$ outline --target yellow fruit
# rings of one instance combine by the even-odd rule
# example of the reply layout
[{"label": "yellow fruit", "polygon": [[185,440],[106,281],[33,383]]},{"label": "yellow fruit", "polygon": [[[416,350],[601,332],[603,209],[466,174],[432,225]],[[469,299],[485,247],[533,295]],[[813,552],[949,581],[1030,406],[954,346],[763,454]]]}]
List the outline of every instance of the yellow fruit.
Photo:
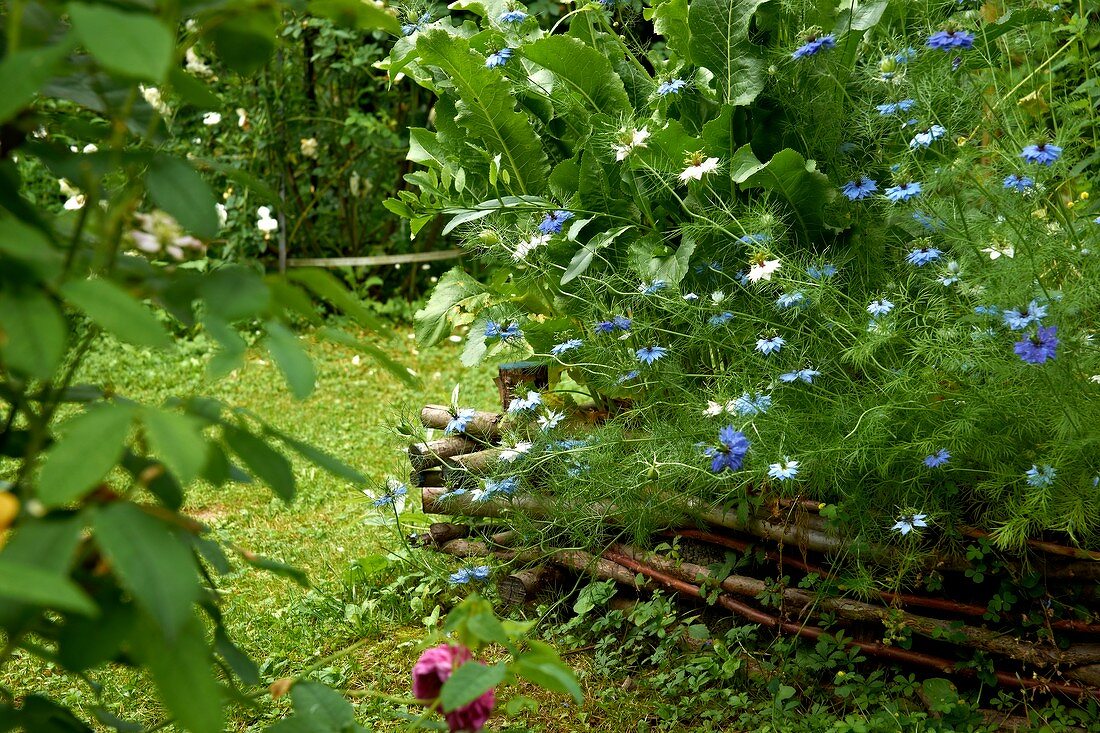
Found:
[{"label": "yellow fruit", "polygon": [[0,530],[5,530],[13,523],[19,512],[20,504],[18,499],[12,494],[8,492],[0,493]]}]

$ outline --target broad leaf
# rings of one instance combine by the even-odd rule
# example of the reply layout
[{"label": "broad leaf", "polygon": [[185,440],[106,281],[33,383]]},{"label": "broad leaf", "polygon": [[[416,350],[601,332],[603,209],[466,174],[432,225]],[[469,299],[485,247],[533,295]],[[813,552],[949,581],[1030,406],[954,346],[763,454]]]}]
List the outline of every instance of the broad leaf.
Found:
[{"label": "broad leaf", "polygon": [[172,63],[175,46],[175,33],[151,14],[121,11],[106,5],[93,5],[82,3],[71,3],[66,7],[74,29],[82,44],[103,67],[112,73],[131,78],[137,78],[160,82],[164,80]]},{"label": "broad leaf", "polygon": [[152,450],[165,464],[182,486],[186,486],[200,474],[207,461],[206,443],[201,434],[201,423],[193,417],[155,408],[145,408],[142,414],[142,421],[145,427],[145,433]]},{"label": "broad leaf", "polygon": [[9,559],[0,554],[0,598],[91,616],[97,613],[96,605],[79,586],[63,575]]},{"label": "broad leaf", "polygon": [[503,662],[490,666],[474,661],[468,661],[457,668],[443,684],[440,694],[440,701],[445,712],[450,712],[470,703],[503,681],[507,673],[507,665]]},{"label": "broad leaf", "polygon": [[218,233],[220,226],[216,209],[216,200],[209,186],[190,164],[180,159],[167,156],[158,156],[146,172],[145,179],[149,195],[158,206],[176,219],[180,225],[197,236],[206,239],[214,238]]},{"label": "broad leaf", "polygon": [[243,75],[251,75],[263,67],[275,49],[275,42],[281,22],[281,13],[272,6],[268,8],[258,5],[251,7],[245,12],[215,24],[209,32],[219,59],[231,69]]},{"label": "broad leaf", "polygon": [[401,25],[394,13],[380,4],[359,0],[310,0],[309,5],[310,13],[328,18],[339,24],[369,31],[374,30],[384,31],[396,36],[401,35]]},{"label": "broad leaf", "polygon": [[316,372],[313,364],[308,355],[301,345],[297,336],[287,327],[277,321],[268,321],[265,326],[267,334],[264,340],[264,345],[282,372],[293,395],[298,399],[305,399],[311,395],[316,385]]},{"label": "broad leaf", "polygon": [[562,662],[556,651],[550,645],[531,639],[528,643],[529,650],[517,659],[516,672],[522,677],[548,690],[571,695],[579,705],[583,700],[583,694],[572,670]]},{"label": "broad leaf", "polygon": [[394,359],[384,350],[375,345],[357,338],[348,332],[333,327],[325,326],[317,331],[317,335],[323,338],[357,350],[367,355],[393,376],[408,386],[415,389],[421,388],[421,381],[410,369]]},{"label": "broad leaf", "polygon": [[134,414],[134,409],[128,405],[109,403],[92,408],[71,418],[60,427],[60,439],[47,451],[38,480],[38,497],[46,506],[58,506],[76,500],[100,482],[122,457]]},{"label": "broad leaf", "polygon": [[97,278],[71,281],[62,286],[61,293],[68,302],[81,311],[94,323],[124,341],[140,346],[163,348],[172,344],[164,327],[147,307],[113,282]]},{"label": "broad leaf", "polygon": [[645,11],[645,16],[653,21],[654,32],[665,37],[667,48],[679,58],[687,58],[689,53],[690,33],[688,18],[689,9],[688,0],[657,0],[651,9]]},{"label": "broad leaf", "polygon": [[359,297],[350,292],[339,280],[330,273],[320,268],[305,268],[293,270],[287,277],[305,286],[316,295],[354,319],[363,328],[380,333],[386,332],[387,327],[380,318],[365,307]]},{"label": "broad leaf", "polygon": [[764,88],[764,66],[762,49],[749,41],[748,30],[757,8],[770,0],[694,0],[689,5],[688,22],[690,30],[690,54],[692,62],[713,72],[720,100],[736,106],[749,105]]},{"label": "broad leaf", "polygon": [[776,153],[766,165],[757,160],[749,146],[745,145],[737,151],[731,163],[731,178],[742,188],[760,188],[774,192],[786,199],[793,214],[804,234],[811,237],[822,231],[827,225],[824,219],[824,208],[837,195],[837,190],[824,174],[817,171],[815,162],[806,160],[797,152],[788,148]]},{"label": "broad leaf", "polygon": [[450,330],[450,322],[448,316],[453,309],[469,299],[485,293],[487,288],[459,268],[454,268],[441,277],[425,307],[415,313],[415,328],[418,342],[424,347],[431,346],[443,338]]},{"label": "broad leaf", "polygon": [[0,355],[7,366],[13,370],[44,381],[52,376],[60,362],[65,350],[67,329],[65,321],[52,299],[36,290],[22,292],[6,290],[0,292]]},{"label": "broad leaf", "polygon": [[616,118],[627,113],[631,107],[622,82],[614,71],[607,57],[576,39],[560,35],[550,35],[521,48],[521,53],[530,60],[553,73],[556,82],[555,89],[565,89],[592,112],[601,112]]},{"label": "broad leaf", "polygon": [[224,440],[228,446],[254,475],[266,484],[285,501],[292,501],[295,491],[295,480],[290,462],[280,453],[272,448],[263,440],[242,429],[229,425],[224,425],[223,430]]},{"label": "broad leaf", "polygon": [[74,45],[70,36],[61,41],[47,46],[23,50],[6,56],[0,64],[0,78],[5,80],[4,94],[0,96],[0,122],[6,122],[31,102],[38,91],[54,74],[56,69],[68,55]]},{"label": "broad leaf", "polygon": [[201,287],[202,298],[211,312],[230,323],[260,315],[269,307],[271,298],[270,292],[259,273],[239,265],[229,265],[215,270],[204,277]]}]

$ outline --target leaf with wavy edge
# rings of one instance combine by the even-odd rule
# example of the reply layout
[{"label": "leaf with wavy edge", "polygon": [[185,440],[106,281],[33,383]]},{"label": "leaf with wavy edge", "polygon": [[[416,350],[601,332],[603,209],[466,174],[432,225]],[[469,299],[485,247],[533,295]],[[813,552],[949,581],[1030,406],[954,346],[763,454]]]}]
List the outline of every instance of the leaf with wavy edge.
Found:
[{"label": "leaf with wavy edge", "polygon": [[786,199],[803,232],[808,236],[813,236],[828,226],[824,219],[824,207],[836,197],[837,189],[825,175],[817,170],[815,161],[804,159],[802,155],[790,148],[779,151],[766,163],[761,163],[753,153],[749,145],[744,145],[734,155],[731,165],[731,177],[742,189],[759,188],[775,192]]},{"label": "leaf with wavy edge", "polygon": [[738,106],[748,105],[759,95],[764,85],[764,68],[761,48],[750,42],[748,32],[751,20],[758,8],[770,0],[694,0],[690,5],[688,15],[690,34],[689,54],[693,62],[710,70],[714,75],[720,100]]},{"label": "leaf with wavy edge", "polygon": [[523,47],[519,52],[525,57],[553,74],[559,85],[563,86],[587,108],[593,112],[602,112],[614,117],[630,112],[630,104],[622,81],[615,73],[607,57],[579,40],[561,35],[545,37]]}]

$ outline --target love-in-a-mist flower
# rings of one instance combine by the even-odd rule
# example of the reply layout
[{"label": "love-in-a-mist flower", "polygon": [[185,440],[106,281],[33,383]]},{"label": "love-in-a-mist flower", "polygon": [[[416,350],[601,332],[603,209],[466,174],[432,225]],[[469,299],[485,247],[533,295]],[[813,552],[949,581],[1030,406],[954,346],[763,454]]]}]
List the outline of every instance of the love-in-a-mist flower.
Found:
[{"label": "love-in-a-mist flower", "polygon": [[1041,324],[1041,320],[1048,314],[1048,306],[1039,304],[1037,300],[1032,300],[1028,306],[1017,309],[1007,309],[1002,312],[1002,315],[1005,325],[1014,330],[1023,330],[1033,324]]},{"label": "love-in-a-mist flower", "polygon": [[637,378],[641,373],[637,370],[631,370],[619,376],[616,381],[616,384],[620,385],[633,380]]},{"label": "love-in-a-mist flower", "polygon": [[838,273],[838,269],[833,264],[825,264],[820,267],[814,266],[807,267],[807,274],[811,279],[818,280],[823,280],[832,278]]},{"label": "love-in-a-mist flower", "polygon": [[941,50],[946,52],[958,49],[969,49],[973,47],[974,40],[974,36],[966,31],[951,29],[937,31],[932,34],[927,41],[926,45],[930,48]]},{"label": "love-in-a-mist flower", "polygon": [[745,392],[741,396],[730,401],[726,404],[725,408],[727,412],[743,417],[752,417],[766,413],[772,404],[772,399],[771,395],[765,394],[758,394]]},{"label": "love-in-a-mist flower", "polygon": [[782,481],[790,480],[797,476],[799,471],[799,461],[795,460],[786,459],[782,462],[774,463],[769,466],[767,473],[769,477]]},{"label": "love-in-a-mist flower", "polygon": [[912,514],[900,517],[891,529],[898,532],[903,535],[906,535],[918,528],[924,528],[928,526],[927,522],[928,514]]},{"label": "love-in-a-mist flower", "polygon": [[408,487],[404,484],[391,477],[387,479],[387,487],[385,491],[372,500],[372,506],[380,509],[384,508],[391,509],[399,514],[403,509],[408,491]]},{"label": "love-in-a-mist flower", "polygon": [[686,82],[682,79],[677,78],[660,83],[656,91],[657,95],[663,97],[673,94],[679,94],[686,86]]},{"label": "love-in-a-mist flower", "polygon": [[841,191],[850,200],[860,200],[866,198],[878,190],[877,182],[872,179],[864,177],[860,177],[843,185]]},{"label": "love-in-a-mist flower", "polygon": [[921,267],[940,258],[942,254],[941,250],[931,247],[925,246],[911,250],[906,257],[906,261],[916,266]]},{"label": "love-in-a-mist flower", "polygon": [[488,68],[497,68],[505,65],[507,61],[511,58],[514,52],[513,48],[505,47],[489,55],[486,60],[485,65]]},{"label": "love-in-a-mist flower", "polygon": [[520,441],[509,447],[503,449],[499,456],[499,460],[506,463],[510,463],[514,462],[531,450],[533,444],[529,441]]},{"label": "love-in-a-mist flower", "polygon": [[668,287],[668,283],[664,280],[658,279],[651,282],[644,282],[639,284],[639,292],[645,295],[652,295]]},{"label": "love-in-a-mist flower", "polygon": [[755,283],[761,280],[770,280],[772,276],[781,266],[780,260],[774,259],[767,259],[762,256],[752,261],[747,276],[749,281]]},{"label": "love-in-a-mist flower", "polygon": [[583,344],[583,340],[574,338],[561,343],[557,344],[551,348],[550,353],[555,356],[560,356],[560,355],[580,348]]},{"label": "love-in-a-mist flower", "polygon": [[953,260],[946,264],[946,273],[939,278],[939,282],[945,287],[950,286],[960,281],[961,267],[957,261]]},{"label": "love-in-a-mist flower", "polygon": [[564,420],[565,414],[559,411],[549,410],[546,414],[539,417],[537,421],[542,431],[546,432],[555,428]]},{"label": "love-in-a-mist flower", "polygon": [[1005,244],[1003,245],[995,245],[981,249],[980,251],[987,254],[990,260],[996,260],[1003,256],[1009,259],[1014,258],[1015,251],[1013,245],[1009,244]]},{"label": "love-in-a-mist flower", "polygon": [[522,338],[523,334],[517,322],[512,322],[506,326],[502,326],[494,321],[488,320],[485,327],[485,337],[487,341],[497,339],[504,341],[513,341]]},{"label": "love-in-a-mist flower", "polygon": [[947,130],[942,126],[937,124],[933,124],[926,130],[915,135],[909,143],[909,149],[924,148],[928,148],[934,141],[943,137]]},{"label": "love-in-a-mist flower", "polygon": [[1045,143],[1037,143],[1024,147],[1020,155],[1026,162],[1039,164],[1049,166],[1058,160],[1061,155],[1063,148],[1053,144]]},{"label": "love-in-a-mist flower", "polygon": [[1046,488],[1052,485],[1056,476],[1056,471],[1052,466],[1046,465],[1040,466],[1033,464],[1033,466],[1025,472],[1026,481],[1028,485],[1037,488]]},{"label": "love-in-a-mist flower", "polygon": [[452,412],[451,418],[444,430],[444,435],[449,435],[461,433],[465,433],[470,422],[474,417],[476,411],[472,408],[462,408]]},{"label": "love-in-a-mist flower", "polygon": [[894,203],[908,201],[919,196],[922,192],[922,184],[919,182],[908,182],[900,185],[887,188],[884,193],[887,199]]},{"label": "love-in-a-mist flower", "polygon": [[565,222],[573,218],[573,213],[563,210],[557,210],[547,214],[538,226],[538,230],[544,234],[556,234],[561,232]]},{"label": "love-in-a-mist flower", "polygon": [[1006,176],[1003,181],[1003,186],[1005,189],[1014,190],[1018,192],[1026,192],[1035,186],[1034,179],[1027,176],[1023,176],[1013,173]]},{"label": "love-in-a-mist flower", "polygon": [[808,38],[806,42],[791,54],[792,58],[797,59],[813,56],[822,51],[835,48],[836,44],[835,36],[830,34],[821,36],[812,36]]},{"label": "love-in-a-mist flower", "polygon": [[532,412],[542,405],[542,399],[541,394],[535,391],[528,391],[526,397],[515,397],[510,401],[507,412],[511,414],[517,414],[525,412]]},{"label": "love-in-a-mist flower", "polygon": [[783,293],[777,298],[776,305],[781,309],[797,308],[803,306],[807,303],[805,294],[801,291],[796,291],[788,293]]},{"label": "love-in-a-mist flower", "polygon": [[535,234],[528,240],[518,244],[512,258],[517,261],[525,259],[533,251],[539,247],[548,243],[551,237],[551,234]]},{"label": "love-in-a-mist flower", "polygon": [[1028,336],[1014,344],[1014,351],[1024,362],[1034,364],[1041,364],[1056,357],[1057,347],[1060,342],[1056,335],[1057,331],[1057,326],[1042,327],[1040,326],[1035,334]]},{"label": "love-in-a-mist flower", "polygon": [[668,351],[665,347],[655,345],[640,348],[635,351],[636,357],[640,362],[650,365],[663,358],[667,355]]},{"label": "love-in-a-mist flower", "polygon": [[896,102],[883,104],[875,106],[881,116],[892,115],[902,111],[907,111],[915,105],[915,100],[911,99],[906,99]]},{"label": "love-in-a-mist flower", "polygon": [[[412,670],[412,688],[413,696],[427,705],[437,705],[444,684],[463,664],[472,663],[472,655],[465,646],[441,644],[422,653]],[[444,714],[447,724],[451,731],[468,731],[474,733],[481,731],[489,718],[495,704],[495,691],[491,688],[472,701]],[[465,581],[469,581],[470,574],[466,573]]]},{"label": "love-in-a-mist flower", "polygon": [[782,374],[779,377],[780,381],[787,383],[792,383],[796,381],[801,381],[807,384],[812,384],[814,379],[821,374],[820,372],[811,368],[806,368]]},{"label": "love-in-a-mist flower", "polygon": [[724,325],[733,319],[735,315],[731,312],[727,311],[716,315],[708,319],[708,324],[712,326],[717,326]]},{"label": "love-in-a-mist flower", "polygon": [[740,431],[736,430],[734,426],[726,426],[719,431],[719,447],[709,447],[704,450],[704,456],[712,459],[711,466],[711,472],[718,473],[727,470],[736,471],[742,467],[744,458],[751,445],[746,436]]},{"label": "love-in-a-mist flower", "polygon": [[755,348],[757,351],[765,355],[768,355],[779,352],[786,343],[782,337],[777,335],[769,337],[763,337],[757,340]]},{"label": "love-in-a-mist flower", "polygon": [[867,312],[873,316],[878,317],[885,316],[894,308],[894,304],[885,298],[872,301],[867,307]]},{"label": "love-in-a-mist flower", "polygon": [[404,36],[409,36],[422,29],[427,24],[431,22],[431,16],[430,12],[426,12],[414,22],[403,24],[401,29]]},{"label": "love-in-a-mist flower", "polygon": [[702,152],[697,152],[685,159],[686,167],[679,175],[680,181],[685,182],[691,180],[701,181],[703,176],[717,169],[719,164],[719,158],[715,157],[705,157]]},{"label": "love-in-a-mist flower", "polygon": [[929,468],[937,468],[949,462],[951,455],[946,449],[941,449],[934,454],[925,457],[923,460],[924,465]]},{"label": "love-in-a-mist flower", "polygon": [[498,22],[503,23],[514,24],[523,22],[528,17],[527,13],[521,10],[503,11],[498,18]]},{"label": "love-in-a-mist flower", "polygon": [[626,130],[620,133],[617,143],[611,146],[616,154],[616,160],[621,161],[628,157],[635,149],[646,148],[650,133],[647,128],[643,127],[636,129]]}]

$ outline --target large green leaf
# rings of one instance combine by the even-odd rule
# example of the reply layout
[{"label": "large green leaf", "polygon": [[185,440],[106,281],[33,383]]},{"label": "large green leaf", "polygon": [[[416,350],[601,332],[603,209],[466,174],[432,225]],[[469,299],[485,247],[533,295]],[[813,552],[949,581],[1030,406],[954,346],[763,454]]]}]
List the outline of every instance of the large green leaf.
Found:
[{"label": "large green leaf", "polygon": [[443,684],[440,694],[440,699],[443,710],[449,712],[471,703],[487,691],[501,683],[507,674],[507,666],[503,661],[490,667],[475,661],[468,661],[457,668]]},{"label": "large green leaf", "polygon": [[713,73],[720,100],[738,106],[750,104],[763,89],[765,77],[762,49],[749,40],[748,30],[757,8],[770,0],[693,0],[689,7],[688,20],[690,31],[690,57],[695,64],[705,67]]},{"label": "large green leaf", "polygon": [[123,340],[139,346],[161,348],[169,346],[171,342],[164,327],[144,305],[113,282],[99,278],[93,279],[69,281],[60,289],[64,298],[99,326]]},{"label": "large green leaf", "polygon": [[19,562],[0,556],[0,598],[92,616],[97,613],[96,605],[79,586],[63,575]]},{"label": "large green leaf", "polygon": [[774,192],[786,199],[793,215],[805,236],[812,237],[827,227],[824,217],[824,207],[836,197],[837,190],[827,177],[816,169],[816,163],[805,159],[797,152],[788,148],[777,153],[765,164],[760,162],[752,152],[749,146],[745,145],[737,151],[731,163],[731,177],[743,189],[759,188]]},{"label": "large green leaf", "polygon": [[201,294],[209,311],[230,323],[259,315],[270,306],[271,294],[261,275],[255,271],[239,265],[229,265],[215,270],[204,277],[201,287]]},{"label": "large green leaf", "polygon": [[602,112],[616,118],[630,111],[630,104],[622,81],[614,71],[607,57],[578,40],[563,35],[550,35],[521,48],[522,55],[555,75],[556,90],[565,89],[592,112]]},{"label": "large green leaf", "polygon": [[266,335],[264,345],[282,372],[293,395],[298,399],[305,399],[311,395],[316,385],[316,372],[313,364],[296,335],[284,325],[276,321],[270,321],[265,324]]},{"label": "large green leaf", "polygon": [[182,486],[186,486],[200,474],[207,461],[207,445],[201,434],[201,422],[193,417],[155,408],[145,408],[142,414],[142,421],[145,427],[145,434],[153,451],[165,464]]},{"label": "large green leaf", "polygon": [[198,172],[186,161],[168,156],[158,156],[148,168],[145,179],[149,195],[158,206],[172,216],[187,230],[200,237],[208,239],[216,236],[220,228],[216,207],[216,199],[209,186]]},{"label": "large green leaf", "polygon": [[367,2],[363,0],[309,0],[309,13],[328,18],[339,24],[365,30],[381,30],[396,36],[401,35],[401,25],[396,15],[380,3]]},{"label": "large green leaf", "polygon": [[134,414],[134,407],[116,403],[109,403],[88,410],[73,417],[61,426],[59,439],[46,454],[38,480],[38,498],[48,506],[59,506],[77,499],[100,482],[122,457]]},{"label": "large green leaf", "polygon": [[57,307],[49,297],[38,291],[18,292],[5,290],[0,293],[0,357],[9,368],[32,377],[45,380],[52,376],[63,356],[66,342],[66,324]]},{"label": "large green leaf", "polygon": [[127,502],[116,502],[99,509],[94,515],[93,524],[96,542],[104,552],[120,582],[157,624],[166,639],[175,639],[193,616],[193,604],[200,598],[200,585],[194,556],[186,543],[175,535],[168,525],[144,512],[137,505]]},{"label": "large green leaf", "polygon": [[291,687],[290,695],[294,711],[294,717],[269,729],[270,733],[347,733],[358,730],[352,705],[339,693],[323,684],[311,681],[298,681]]},{"label": "large green leaf", "polygon": [[418,342],[425,348],[438,342],[449,332],[451,323],[448,317],[452,309],[471,298],[485,293],[486,289],[483,285],[459,268],[454,268],[441,277],[424,308],[415,313],[415,329]]},{"label": "large green leaf", "polygon": [[251,75],[263,67],[275,49],[275,42],[281,22],[281,11],[273,5],[269,7],[255,5],[243,7],[244,12],[234,17],[210,25],[209,35],[213,41],[218,58],[231,69],[243,75]]},{"label": "large green leaf", "polygon": [[548,690],[571,695],[579,705],[583,700],[583,695],[573,671],[563,663],[556,651],[549,644],[531,639],[528,643],[529,649],[517,659],[516,672],[522,677]]},{"label": "large green leaf", "polygon": [[317,330],[317,335],[323,338],[355,349],[369,356],[394,377],[414,389],[420,388],[422,382],[410,369],[394,359],[383,349],[373,344],[358,338],[347,332],[330,326],[326,326]]},{"label": "large green leaf", "polygon": [[82,3],[71,3],[66,7],[74,29],[82,44],[105,69],[118,75],[160,82],[164,80],[172,63],[175,44],[174,33],[154,16],[142,13],[125,12],[106,5],[94,5]]},{"label": "large green leaf", "polygon": [[466,40],[436,28],[420,34],[417,45],[423,61],[442,70],[462,101],[457,121],[474,139],[480,141],[491,156],[501,155],[503,168],[510,173],[510,181],[520,193],[537,193],[544,189],[549,171],[546,154],[529,118],[516,110],[510,87],[498,70],[485,68],[485,58],[471,50]]},{"label": "large green leaf", "polygon": [[332,274],[320,268],[304,268],[295,270],[287,276],[293,280],[304,285],[316,295],[354,319],[363,328],[380,333],[386,332],[387,327],[380,318],[365,307],[360,298],[351,292]]},{"label": "large green leaf", "polygon": [[5,122],[13,117],[32,100],[37,92],[54,74],[57,67],[73,48],[72,37],[67,37],[58,42],[47,46],[22,50],[7,56],[0,64],[0,79],[5,79],[5,92],[0,98],[0,122]]},{"label": "large green leaf", "polygon": [[653,21],[655,33],[665,37],[667,49],[680,58],[687,58],[689,52],[690,36],[690,30],[688,20],[689,7],[688,0],[655,0],[652,8],[644,11],[647,18]]},{"label": "large green leaf", "polygon": [[244,463],[252,473],[271,488],[275,493],[288,502],[293,498],[295,490],[295,480],[290,462],[280,453],[272,448],[263,440],[240,428],[230,425],[225,425],[222,430],[226,444]]}]

